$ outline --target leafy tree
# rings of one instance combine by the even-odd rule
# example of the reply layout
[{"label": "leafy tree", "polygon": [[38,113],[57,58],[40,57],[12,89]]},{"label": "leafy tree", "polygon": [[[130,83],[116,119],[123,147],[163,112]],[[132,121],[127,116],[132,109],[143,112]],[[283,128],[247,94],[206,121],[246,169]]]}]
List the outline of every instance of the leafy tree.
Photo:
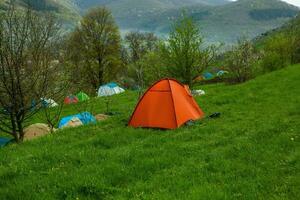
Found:
[{"label": "leafy tree", "polygon": [[207,68],[212,61],[215,55],[216,51],[216,47],[212,46],[204,47],[204,42],[200,32],[199,26],[194,22],[192,18],[188,17],[183,13],[182,17],[175,23],[172,29],[169,37],[166,42],[161,44],[161,57],[166,59],[166,65],[168,66],[169,72],[171,76],[178,79],[182,82],[191,86],[193,82],[193,78],[203,72],[203,70]]},{"label": "leafy tree", "polygon": [[110,11],[104,7],[101,7],[90,10],[86,16],[84,16],[80,24],[71,35],[68,42],[68,48],[66,53],[69,57],[70,70],[76,70],[72,73],[77,73],[77,76],[80,76],[92,89],[96,89],[105,82],[115,77],[121,65],[120,55],[121,51],[120,40],[120,33]]},{"label": "leafy tree", "polygon": [[232,47],[232,49],[226,53],[226,55],[225,68],[229,71],[230,75],[230,79],[227,79],[231,82],[237,83],[241,83],[246,81],[250,79],[253,76],[255,65],[258,62],[259,56],[256,52],[252,43],[249,41],[245,39],[240,39],[237,45]]},{"label": "leafy tree", "polygon": [[[24,136],[24,126],[29,119],[38,112],[41,103],[40,99],[45,97],[52,98],[52,94],[57,93],[59,89],[54,85],[55,81],[58,76],[57,64],[55,57],[56,42],[58,41],[60,26],[51,15],[41,16],[29,10],[25,11],[16,11],[12,5],[7,12],[0,18],[0,108],[0,130],[12,135],[16,141],[22,141]],[[31,103],[35,100],[35,104]]]},{"label": "leafy tree", "polygon": [[126,58],[125,62],[127,63],[128,69],[128,75],[133,78],[140,88],[144,88],[147,74],[145,71],[144,58],[149,52],[153,52],[157,49],[158,39],[153,33],[129,32],[125,37],[126,48]]}]

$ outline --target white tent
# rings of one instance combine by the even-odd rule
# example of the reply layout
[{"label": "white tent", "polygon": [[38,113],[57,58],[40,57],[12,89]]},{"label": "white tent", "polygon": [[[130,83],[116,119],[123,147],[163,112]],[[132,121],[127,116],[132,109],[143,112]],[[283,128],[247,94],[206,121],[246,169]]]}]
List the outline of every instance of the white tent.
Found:
[{"label": "white tent", "polygon": [[193,96],[201,96],[206,94],[204,90],[193,90],[192,92]]},{"label": "white tent", "polygon": [[41,99],[43,106],[50,107],[55,107],[59,105],[52,99],[41,98]]},{"label": "white tent", "polygon": [[125,90],[117,85],[116,83],[111,83],[101,86],[100,87],[98,91],[98,96],[101,97],[110,96],[121,93],[125,92]]}]

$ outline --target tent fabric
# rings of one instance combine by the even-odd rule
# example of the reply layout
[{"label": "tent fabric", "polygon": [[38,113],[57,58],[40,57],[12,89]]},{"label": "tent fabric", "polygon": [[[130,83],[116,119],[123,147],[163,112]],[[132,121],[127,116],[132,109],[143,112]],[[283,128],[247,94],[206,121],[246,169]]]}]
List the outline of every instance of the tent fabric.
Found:
[{"label": "tent fabric", "polygon": [[192,92],[193,96],[198,96],[205,95],[206,94],[204,90],[198,89],[200,90],[193,90]]},{"label": "tent fabric", "polygon": [[220,70],[219,72],[218,70],[217,76],[222,76],[229,73],[228,71]]},{"label": "tent fabric", "polygon": [[180,127],[188,121],[193,120],[201,119],[204,115],[203,111],[201,110],[192,96],[188,87],[188,86],[183,85],[176,80],[172,79],[162,79],[154,84],[148,89],[140,100],[135,109],[132,115],[128,124],[129,126],[134,127],[158,128],[167,129],[174,129]]},{"label": "tent fabric", "polygon": [[87,94],[83,92],[78,92],[80,93],[76,94],[76,96],[79,102],[86,101],[90,99],[90,98]]},{"label": "tent fabric", "polygon": [[201,75],[202,76],[198,76],[193,80],[196,82],[203,81],[204,77]]},{"label": "tent fabric", "polygon": [[58,106],[58,104],[52,99],[41,98],[43,108],[44,107],[51,107],[49,108],[54,107]]},{"label": "tent fabric", "polygon": [[50,134],[51,130],[49,126],[46,124],[41,123],[37,123],[29,126],[24,129],[24,140],[30,140],[43,136]]},{"label": "tent fabric", "polygon": [[79,101],[77,97],[73,95],[69,95],[71,96],[67,96],[64,100],[64,103],[67,104],[79,103],[77,102]]},{"label": "tent fabric", "polygon": [[81,120],[77,117],[74,117],[72,118],[63,125],[59,128],[61,128],[76,127],[84,125]]},{"label": "tent fabric", "polygon": [[12,139],[6,138],[0,138],[0,147],[4,147],[5,146],[12,141]]},{"label": "tent fabric", "polygon": [[207,72],[203,74],[203,78],[206,80],[208,80],[214,78],[213,74],[209,72]]},{"label": "tent fabric", "polygon": [[84,113],[80,113],[78,114],[72,115],[62,118],[60,122],[58,127],[61,128],[65,126],[74,118],[78,118],[82,123],[84,125],[91,123],[95,123],[96,121],[95,117],[90,113],[88,112],[82,112]]},{"label": "tent fabric", "polygon": [[105,85],[111,88],[118,87],[118,85],[116,83],[112,82]]},{"label": "tent fabric", "polygon": [[117,85],[116,83],[108,83],[108,84],[101,86],[100,87],[98,91],[98,96],[100,97],[111,96],[117,94],[119,94],[125,92],[125,90]]}]

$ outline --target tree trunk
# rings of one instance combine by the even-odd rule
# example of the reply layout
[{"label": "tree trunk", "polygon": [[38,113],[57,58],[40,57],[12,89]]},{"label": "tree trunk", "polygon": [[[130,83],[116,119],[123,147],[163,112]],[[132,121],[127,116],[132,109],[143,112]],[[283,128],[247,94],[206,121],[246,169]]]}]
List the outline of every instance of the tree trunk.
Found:
[{"label": "tree trunk", "polygon": [[102,59],[100,58],[98,58],[98,84],[100,84],[96,87],[100,87],[98,86],[103,85],[103,76],[104,72],[102,64]]},{"label": "tree trunk", "polygon": [[20,120],[17,120],[17,124],[18,128],[19,138],[20,142],[23,141],[24,137],[24,133],[25,135],[24,131],[22,123],[24,123]]}]

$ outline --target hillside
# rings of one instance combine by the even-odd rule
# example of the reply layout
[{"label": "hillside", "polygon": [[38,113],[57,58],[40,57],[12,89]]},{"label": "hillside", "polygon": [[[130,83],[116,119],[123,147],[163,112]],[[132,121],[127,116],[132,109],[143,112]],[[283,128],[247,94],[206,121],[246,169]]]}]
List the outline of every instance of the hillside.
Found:
[{"label": "hillside", "polygon": [[[123,33],[131,30],[148,31],[154,32],[162,37],[167,35],[172,25],[180,15],[183,9],[197,21],[202,30],[204,36],[209,43],[222,42],[229,44],[235,42],[238,37],[245,36],[249,38],[253,38],[265,32],[279,27],[292,18],[299,12],[299,8],[290,5],[278,0],[240,0],[236,2],[231,2],[227,0],[146,0],[142,1],[138,0],[30,0],[30,4],[32,8],[41,12],[49,11],[55,13],[59,18],[66,28],[74,28],[80,19],[80,14],[85,14],[88,9],[98,6],[106,6],[112,10],[113,14]],[[6,10],[8,0],[0,0],[0,9]],[[18,7],[25,7],[27,0],[17,0]]]},{"label": "hillside", "polygon": [[80,8],[85,9],[92,8],[90,7],[105,5],[109,7],[114,10],[118,8],[124,8],[141,9],[145,9],[143,10],[150,9],[164,9],[178,7],[195,4],[212,5],[219,5],[223,4],[228,3],[228,0],[145,0],[141,1],[133,0],[73,0]]},{"label": "hillside", "polygon": [[[16,0],[15,2],[17,6],[17,8],[19,8],[23,9],[29,7],[34,10],[41,12],[50,12],[56,15],[65,28],[72,28],[77,23],[81,16],[80,17],[79,11],[76,4],[71,0]],[[7,10],[10,0],[0,0],[0,10],[4,11]]]},{"label": "hillside", "polygon": [[[233,42],[242,35],[251,38],[272,29],[279,27],[293,17],[299,12],[298,8],[277,0],[240,0],[240,1],[218,6],[202,6],[204,5],[189,7],[185,8],[186,12],[196,20],[201,28],[205,37],[206,37],[209,42],[216,42],[216,41],[229,43]],[[172,9],[154,16],[148,15],[146,17],[137,15],[126,18],[119,19],[117,18],[122,27],[126,29],[143,29],[148,31],[152,31],[163,34],[168,32],[171,26],[181,13],[182,9]]]},{"label": "hillside", "polygon": [[238,37],[244,36],[252,38],[282,25],[299,12],[299,8],[290,5],[279,0],[240,0],[236,2],[232,2],[225,0],[216,0],[212,1],[204,0],[188,0],[184,1],[172,0],[148,0],[144,1],[130,0],[116,0],[112,1],[104,0],[76,0],[76,4],[81,8],[83,13],[89,8],[99,5],[104,5],[111,9],[115,17],[123,32],[131,30],[149,31],[154,32],[159,35],[164,36],[168,33],[172,25],[180,15],[183,9],[189,15],[193,17],[199,24],[205,37],[207,42],[213,43],[218,42],[224,42],[228,44],[235,42]]},{"label": "hillside", "polygon": [[275,29],[273,29],[262,34],[255,38],[254,41],[258,46],[263,45],[268,39],[273,37],[279,34],[297,34],[297,32],[291,32],[297,30],[300,32],[300,14],[297,15],[297,16],[286,23],[282,26]]},{"label": "hillside", "polygon": [[[202,86],[207,95],[195,98],[207,115],[214,112],[221,112],[221,117],[217,119],[204,119],[193,125],[172,131],[167,131],[148,129],[133,129],[125,126],[137,101],[137,92],[128,91],[121,95],[113,97],[113,110],[119,113],[108,120],[92,125],[79,128],[67,129],[46,137],[18,145],[11,145],[0,149],[0,198],[5,199],[62,199],[196,199],[263,199],[267,197],[271,199],[297,199],[300,195],[299,185],[300,175],[300,137],[299,133],[300,125],[299,89],[300,81],[300,65],[295,65],[257,78],[242,85],[228,86],[222,84]],[[91,100],[94,105],[92,113],[105,112],[105,103],[101,98]],[[63,115],[71,114],[77,112],[77,107],[69,106],[64,110]]]}]

